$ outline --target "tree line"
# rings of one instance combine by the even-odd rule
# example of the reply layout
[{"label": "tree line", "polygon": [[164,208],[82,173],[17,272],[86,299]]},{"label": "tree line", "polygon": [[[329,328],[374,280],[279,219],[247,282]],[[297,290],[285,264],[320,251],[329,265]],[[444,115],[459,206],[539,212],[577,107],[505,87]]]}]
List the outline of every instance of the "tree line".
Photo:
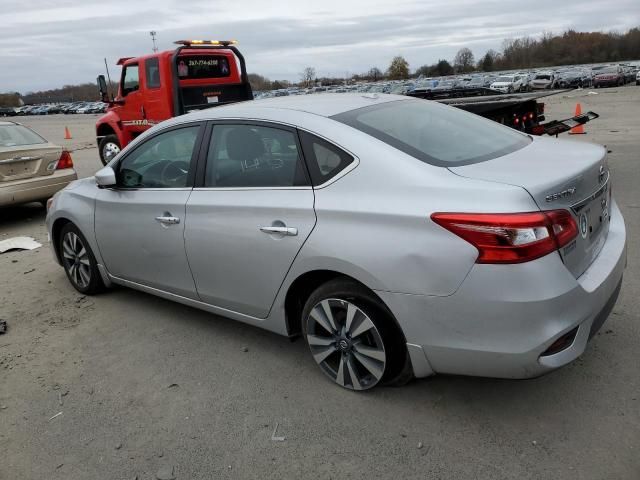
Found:
[{"label": "tree line", "polygon": [[[286,80],[272,80],[255,73],[249,74],[249,80],[254,90],[258,91],[282,89],[295,85],[305,88],[321,83],[323,85],[342,84],[346,81],[376,81],[384,79],[405,79],[421,76],[441,76],[478,71],[483,72],[517,69],[524,69],[563,65],[601,63],[640,59],[640,28],[635,27],[625,33],[609,32],[580,32],[573,30],[568,30],[559,35],[544,33],[540,38],[524,37],[504,40],[501,52],[491,49],[477,59],[469,48],[461,48],[452,60],[440,59],[435,63],[418,67],[412,72],[408,62],[401,56],[394,57],[384,72],[376,66],[364,73],[354,75],[348,79],[342,78],[318,77],[313,67],[306,67],[300,75],[300,82],[296,84]],[[61,88],[28,93],[24,95],[16,92],[0,94],[0,106],[19,106],[21,101],[26,104],[99,100],[98,88],[93,82],[77,85],[67,85]],[[117,84],[112,83],[111,88],[114,93],[117,88]]]}]

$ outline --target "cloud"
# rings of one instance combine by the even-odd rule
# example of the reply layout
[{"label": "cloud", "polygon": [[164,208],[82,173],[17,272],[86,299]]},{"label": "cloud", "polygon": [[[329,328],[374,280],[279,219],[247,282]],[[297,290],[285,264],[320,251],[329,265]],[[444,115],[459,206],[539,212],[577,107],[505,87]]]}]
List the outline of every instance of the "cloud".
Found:
[{"label": "cloud", "polygon": [[[444,58],[451,59],[459,48],[467,45],[479,57],[489,48],[500,49],[503,39],[528,35],[535,36],[545,31],[559,32],[568,28],[580,30],[628,30],[640,16],[640,4],[635,0],[618,0],[614,9],[604,1],[540,0],[534,3],[504,0],[477,1],[473,0],[409,0],[379,3],[363,0],[324,0],[320,3],[273,0],[265,8],[265,2],[256,0],[240,0],[222,3],[205,0],[182,2],[175,0],[113,0],[109,2],[90,0],[31,0],[26,6],[24,1],[2,0],[0,40],[3,46],[0,56],[0,91],[32,91],[91,81],[104,70],[104,57],[111,67],[119,57],[144,54],[151,51],[150,30],[156,30],[160,49],[172,48],[172,40],[187,38],[237,38],[247,61],[249,70],[276,79],[297,80],[304,66],[314,66],[319,75],[341,75],[366,71],[373,66],[385,69],[394,55],[405,55],[412,68]],[[117,75],[117,68],[113,67],[112,76]]]}]

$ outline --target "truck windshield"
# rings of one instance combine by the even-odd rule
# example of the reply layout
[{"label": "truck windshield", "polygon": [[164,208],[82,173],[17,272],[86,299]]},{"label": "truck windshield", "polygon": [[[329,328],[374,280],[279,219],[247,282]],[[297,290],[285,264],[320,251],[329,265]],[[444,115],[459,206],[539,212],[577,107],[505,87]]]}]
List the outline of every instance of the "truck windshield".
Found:
[{"label": "truck windshield", "polygon": [[211,55],[193,55],[191,56],[180,56],[178,59],[178,75],[180,79],[191,79],[218,78],[230,76],[230,66],[227,58],[219,55],[215,56]]},{"label": "truck windshield", "polygon": [[455,108],[424,100],[399,100],[352,110],[336,115],[331,118],[372,136],[403,152],[432,165],[449,167],[472,164],[499,157],[523,148],[532,141],[528,136],[494,122]]}]

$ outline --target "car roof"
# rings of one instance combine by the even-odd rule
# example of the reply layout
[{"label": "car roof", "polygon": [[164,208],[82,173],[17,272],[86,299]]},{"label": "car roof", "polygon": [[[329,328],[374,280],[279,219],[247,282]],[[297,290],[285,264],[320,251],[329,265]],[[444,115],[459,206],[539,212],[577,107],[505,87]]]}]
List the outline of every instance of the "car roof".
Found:
[{"label": "car roof", "polygon": [[242,117],[253,114],[267,113],[274,114],[273,110],[290,111],[295,111],[328,117],[349,111],[373,105],[408,99],[408,97],[399,95],[385,94],[342,93],[337,94],[328,93],[315,95],[295,96],[283,96],[236,103],[202,110],[189,114],[190,120],[198,119],[202,120],[226,117],[231,117],[238,115]]}]

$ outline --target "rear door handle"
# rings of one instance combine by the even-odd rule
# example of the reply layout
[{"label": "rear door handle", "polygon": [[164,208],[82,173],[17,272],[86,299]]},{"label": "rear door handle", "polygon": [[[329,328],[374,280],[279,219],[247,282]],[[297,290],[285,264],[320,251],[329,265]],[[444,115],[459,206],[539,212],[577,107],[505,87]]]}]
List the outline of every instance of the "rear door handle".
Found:
[{"label": "rear door handle", "polygon": [[155,217],[155,220],[165,225],[175,224],[179,224],[181,220],[177,217],[169,216],[157,216],[159,217]]},{"label": "rear door handle", "polygon": [[265,227],[260,227],[260,231],[270,234],[281,234],[287,236],[297,236],[298,232],[297,228],[281,226],[263,226]]}]

